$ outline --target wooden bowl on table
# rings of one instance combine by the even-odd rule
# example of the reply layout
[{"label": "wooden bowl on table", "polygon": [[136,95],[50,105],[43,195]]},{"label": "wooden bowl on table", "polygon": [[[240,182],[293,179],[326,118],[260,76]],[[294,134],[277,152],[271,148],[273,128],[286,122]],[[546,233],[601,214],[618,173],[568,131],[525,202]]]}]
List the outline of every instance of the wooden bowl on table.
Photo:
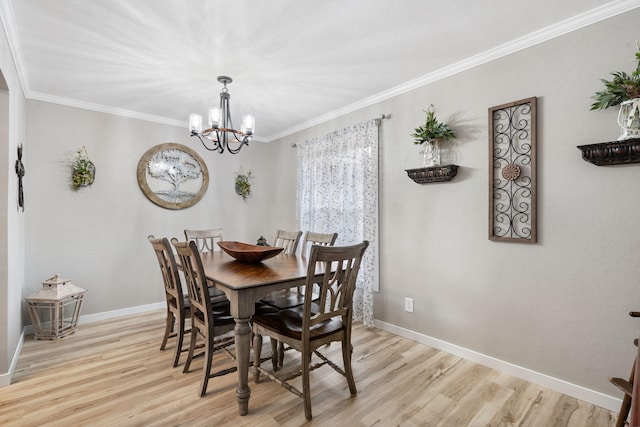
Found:
[{"label": "wooden bowl on table", "polygon": [[233,241],[221,241],[217,243],[223,251],[234,258],[239,261],[250,263],[258,263],[264,260],[275,256],[282,252],[285,248],[279,247],[261,246],[239,242]]}]

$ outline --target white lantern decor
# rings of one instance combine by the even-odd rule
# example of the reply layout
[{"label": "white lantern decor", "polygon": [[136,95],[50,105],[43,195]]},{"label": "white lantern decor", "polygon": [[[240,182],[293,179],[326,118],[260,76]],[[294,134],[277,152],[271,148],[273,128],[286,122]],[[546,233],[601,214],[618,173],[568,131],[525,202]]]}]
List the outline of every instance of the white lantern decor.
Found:
[{"label": "white lantern decor", "polygon": [[39,339],[56,340],[72,333],[76,330],[84,295],[87,291],[70,283],[70,279],[60,279],[59,273],[41,283],[44,287],[25,298],[28,305],[33,327],[35,331],[34,338]]}]

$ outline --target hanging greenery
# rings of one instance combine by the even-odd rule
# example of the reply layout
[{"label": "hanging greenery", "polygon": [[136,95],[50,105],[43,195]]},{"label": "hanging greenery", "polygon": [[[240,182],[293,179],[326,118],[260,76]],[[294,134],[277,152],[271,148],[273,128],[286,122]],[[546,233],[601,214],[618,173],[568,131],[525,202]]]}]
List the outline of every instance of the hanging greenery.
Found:
[{"label": "hanging greenery", "polygon": [[426,114],[426,120],[424,125],[415,129],[413,135],[415,144],[431,143],[435,140],[446,141],[450,139],[455,139],[456,137],[455,133],[445,123],[439,122],[435,116],[435,109],[432,103],[428,109],[429,110],[423,110]]},{"label": "hanging greenery", "polygon": [[251,177],[251,173],[250,169],[246,174],[241,168],[239,172],[236,173],[235,188],[238,195],[242,196],[243,200],[246,200],[247,196],[251,194],[251,185],[250,181]]},{"label": "hanging greenery", "polygon": [[629,74],[623,71],[619,71],[610,73],[613,77],[611,80],[601,79],[604,89],[595,93],[592,97],[594,101],[591,106],[591,110],[604,109],[621,104],[623,102],[631,99],[640,98],[640,44],[637,44],[638,51],[635,54],[635,59],[637,62],[636,68]]},{"label": "hanging greenery", "polygon": [[76,191],[82,187],[90,186],[94,182],[95,176],[95,166],[88,156],[85,146],[76,151],[77,156],[74,160],[72,166],[72,174],[71,183],[74,190]]}]

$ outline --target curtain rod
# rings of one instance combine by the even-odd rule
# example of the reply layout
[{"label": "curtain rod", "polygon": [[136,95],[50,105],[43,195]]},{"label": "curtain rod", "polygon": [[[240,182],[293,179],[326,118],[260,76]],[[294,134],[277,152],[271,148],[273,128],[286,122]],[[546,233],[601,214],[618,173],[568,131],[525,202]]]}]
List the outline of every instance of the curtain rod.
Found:
[{"label": "curtain rod", "polygon": [[[389,119],[391,118],[391,114],[382,114],[381,116],[374,118],[376,125],[380,126],[382,120],[385,119]],[[292,142],[291,147],[297,147],[297,144]]]},{"label": "curtain rod", "polygon": [[379,125],[381,124],[381,120],[386,119],[387,119],[391,118],[391,114],[383,114],[379,117],[374,119],[375,120],[377,125]]}]

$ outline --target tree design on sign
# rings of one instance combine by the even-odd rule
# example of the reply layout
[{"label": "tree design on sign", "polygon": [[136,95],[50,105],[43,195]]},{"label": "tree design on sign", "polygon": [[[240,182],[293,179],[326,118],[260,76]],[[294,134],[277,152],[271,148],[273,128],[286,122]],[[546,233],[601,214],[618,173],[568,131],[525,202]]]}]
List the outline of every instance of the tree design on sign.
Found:
[{"label": "tree design on sign", "polygon": [[189,207],[198,202],[205,195],[208,185],[208,170],[204,161],[192,148],[176,143],[165,143],[150,148],[143,154],[138,163],[137,172],[138,183],[145,196],[156,205],[169,209],[181,209]]},{"label": "tree design on sign", "polygon": [[149,161],[148,166],[148,172],[151,177],[165,181],[171,184],[173,188],[167,189],[159,189],[153,192],[159,197],[171,203],[181,203],[189,200],[195,197],[197,192],[193,188],[189,189],[181,190],[180,185],[200,178],[202,171],[200,166],[196,159],[187,152],[176,149],[170,149],[157,152]]}]

